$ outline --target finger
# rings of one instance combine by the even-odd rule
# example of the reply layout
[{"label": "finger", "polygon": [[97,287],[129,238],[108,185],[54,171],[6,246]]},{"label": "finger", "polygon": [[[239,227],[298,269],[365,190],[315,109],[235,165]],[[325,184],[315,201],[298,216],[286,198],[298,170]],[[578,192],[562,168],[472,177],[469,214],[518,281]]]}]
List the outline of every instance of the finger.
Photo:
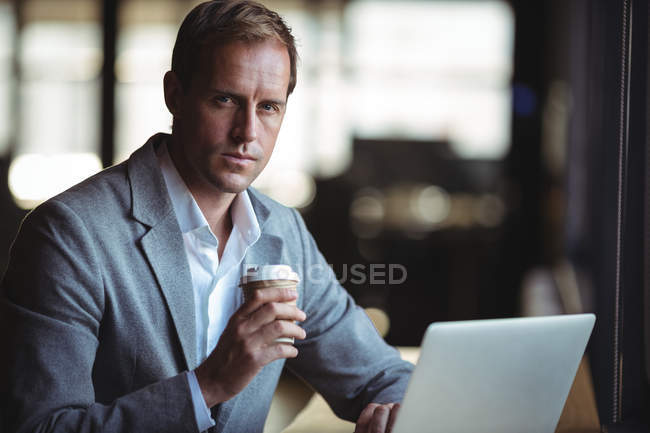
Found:
[{"label": "finger", "polygon": [[389,418],[391,410],[387,405],[380,405],[374,410],[373,415],[368,427],[368,433],[385,433]]},{"label": "finger", "polygon": [[398,413],[401,406],[399,403],[394,403],[396,404],[392,404],[392,406],[388,423],[386,430],[387,433],[391,433],[394,425],[397,418]]},{"label": "finger", "polygon": [[296,290],[291,288],[275,287],[270,288],[266,288],[253,291],[250,297],[240,308],[238,312],[243,315],[249,315],[263,305],[272,302],[288,302],[297,300],[298,294]]},{"label": "finger", "polygon": [[277,338],[284,337],[294,338],[302,340],[306,337],[306,332],[301,327],[290,321],[284,320],[277,320],[268,324],[267,324],[261,328],[259,332],[253,334],[252,338],[261,338],[264,344],[272,344]]},{"label": "finger", "polygon": [[306,319],[305,313],[298,309],[296,306],[284,303],[271,302],[263,305],[249,316],[248,321],[252,331],[276,320],[303,321]]},{"label": "finger", "polygon": [[375,408],[379,406],[378,404],[374,403],[370,403],[361,413],[358,419],[356,424],[354,433],[366,433]]},{"label": "finger", "polygon": [[298,353],[298,349],[294,346],[289,344],[279,343],[274,343],[263,348],[261,358],[263,365],[265,365],[275,360],[283,358],[293,358],[297,357]]}]

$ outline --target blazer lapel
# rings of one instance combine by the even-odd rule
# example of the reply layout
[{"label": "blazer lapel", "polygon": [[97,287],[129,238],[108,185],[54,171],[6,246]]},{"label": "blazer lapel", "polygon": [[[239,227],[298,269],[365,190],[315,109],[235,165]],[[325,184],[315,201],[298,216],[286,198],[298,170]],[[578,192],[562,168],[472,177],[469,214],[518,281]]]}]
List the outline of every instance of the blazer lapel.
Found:
[{"label": "blazer lapel", "polygon": [[151,227],[141,240],[141,246],[150,264],[163,295],[174,324],[188,369],[196,368],[196,340],[194,302],[191,275],[185,253],[182,236],[155,153],[155,146],[165,143],[165,134],[157,134],[131,156],[128,163],[128,170],[132,193],[132,217]]},{"label": "blazer lapel", "polygon": [[284,242],[281,238],[273,235],[262,233],[257,242],[248,251],[243,261],[243,270],[260,265],[285,264],[290,265],[295,268],[295,264],[289,263],[284,263],[282,254]]},{"label": "blazer lapel", "polygon": [[296,264],[290,263],[284,263],[283,254],[283,248],[284,242],[281,237],[269,234],[265,232],[264,227],[270,215],[270,211],[268,207],[264,205],[258,197],[258,192],[251,187],[247,190],[261,230],[261,236],[254,245],[250,247],[244,259],[243,271],[249,267],[261,265],[280,264],[287,264],[295,267]]},{"label": "blazer lapel", "polygon": [[176,218],[174,213],[170,213],[161,223],[151,228],[141,241],[142,247],[154,272],[165,299],[179,338],[188,369],[196,368],[196,348],[194,298],[191,279],[191,275],[184,250],[184,246]]}]

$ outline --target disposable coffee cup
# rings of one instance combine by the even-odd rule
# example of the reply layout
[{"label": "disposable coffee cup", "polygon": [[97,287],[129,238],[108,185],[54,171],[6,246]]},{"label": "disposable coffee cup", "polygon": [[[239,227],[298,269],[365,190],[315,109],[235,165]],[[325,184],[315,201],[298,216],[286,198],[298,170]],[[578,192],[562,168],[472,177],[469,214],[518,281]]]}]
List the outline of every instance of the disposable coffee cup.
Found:
[{"label": "disposable coffee cup", "polygon": [[[260,289],[276,287],[290,288],[296,290],[299,279],[298,274],[293,271],[289,265],[263,265],[265,266],[249,267],[240,281],[240,286],[242,289],[245,303],[251,298],[256,290]],[[275,342],[293,344],[295,338],[287,337],[282,337],[275,340]],[[287,302],[289,305],[296,305],[296,300]]]}]

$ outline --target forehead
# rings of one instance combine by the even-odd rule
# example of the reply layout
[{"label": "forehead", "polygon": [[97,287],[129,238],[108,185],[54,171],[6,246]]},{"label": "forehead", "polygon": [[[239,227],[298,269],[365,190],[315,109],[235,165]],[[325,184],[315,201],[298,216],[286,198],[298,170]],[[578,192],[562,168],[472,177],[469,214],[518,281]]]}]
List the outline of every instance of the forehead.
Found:
[{"label": "forehead", "polygon": [[290,77],[290,61],[287,47],[280,42],[275,40],[265,40],[267,41],[253,42],[235,41],[206,47],[201,54],[201,59],[197,76],[197,84],[202,88],[209,88],[246,94],[257,92],[281,94],[282,97],[286,96]]}]

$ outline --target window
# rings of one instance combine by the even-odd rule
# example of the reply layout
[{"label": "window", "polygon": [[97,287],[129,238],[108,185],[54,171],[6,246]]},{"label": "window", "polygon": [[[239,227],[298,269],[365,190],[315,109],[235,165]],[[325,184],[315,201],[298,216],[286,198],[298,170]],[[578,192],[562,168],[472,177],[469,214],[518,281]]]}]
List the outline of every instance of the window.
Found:
[{"label": "window", "polygon": [[102,168],[97,154],[99,145],[100,73],[103,59],[101,27],[99,21],[98,2],[82,0],[51,1],[31,0],[24,4],[24,24],[19,33],[18,60],[19,69],[18,98],[19,102],[17,140],[14,156],[9,173],[9,185],[16,202],[22,207],[28,208],[69,187]]}]

